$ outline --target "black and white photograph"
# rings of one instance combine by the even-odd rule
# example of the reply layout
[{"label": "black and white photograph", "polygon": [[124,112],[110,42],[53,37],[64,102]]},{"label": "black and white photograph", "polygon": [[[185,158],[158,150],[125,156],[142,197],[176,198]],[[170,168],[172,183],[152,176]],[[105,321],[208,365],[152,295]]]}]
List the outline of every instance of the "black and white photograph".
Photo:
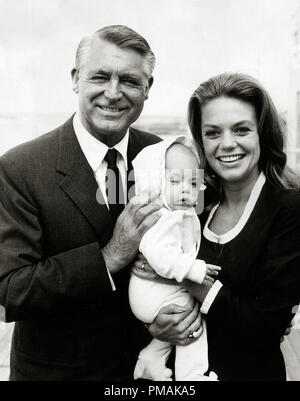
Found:
[{"label": "black and white photograph", "polygon": [[300,381],[300,0],[113,0],[0,0],[0,381],[51,382],[90,381],[103,383],[103,396],[120,396],[133,398],[171,395],[200,396],[203,382]]}]

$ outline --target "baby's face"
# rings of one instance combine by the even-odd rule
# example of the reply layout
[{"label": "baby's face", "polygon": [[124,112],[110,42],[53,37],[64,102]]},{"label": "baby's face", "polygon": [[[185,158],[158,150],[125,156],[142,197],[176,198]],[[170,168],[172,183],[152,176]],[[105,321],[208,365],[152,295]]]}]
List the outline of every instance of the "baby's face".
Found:
[{"label": "baby's face", "polygon": [[166,157],[165,188],[165,194],[167,203],[171,210],[185,210],[196,205],[198,195],[201,181],[201,175],[197,159],[191,150],[180,144],[174,144],[167,150]]}]

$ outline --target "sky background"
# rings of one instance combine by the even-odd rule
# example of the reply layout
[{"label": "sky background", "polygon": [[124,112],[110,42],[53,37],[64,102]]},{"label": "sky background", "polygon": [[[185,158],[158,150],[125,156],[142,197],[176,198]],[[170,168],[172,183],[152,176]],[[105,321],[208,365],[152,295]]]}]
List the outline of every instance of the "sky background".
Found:
[{"label": "sky background", "polygon": [[63,113],[67,115],[73,112],[77,105],[76,95],[72,92],[70,74],[77,45],[81,38],[105,25],[114,24],[125,24],[139,32],[147,39],[156,55],[157,63],[154,74],[155,81],[144,109],[143,116],[170,116],[185,117],[189,97],[198,84],[211,76],[225,71],[244,72],[250,73],[260,80],[270,92],[281,111],[286,111],[288,104],[288,91],[293,39],[293,16],[300,0],[134,0],[0,0],[0,114],[22,115],[27,113],[31,115]]}]

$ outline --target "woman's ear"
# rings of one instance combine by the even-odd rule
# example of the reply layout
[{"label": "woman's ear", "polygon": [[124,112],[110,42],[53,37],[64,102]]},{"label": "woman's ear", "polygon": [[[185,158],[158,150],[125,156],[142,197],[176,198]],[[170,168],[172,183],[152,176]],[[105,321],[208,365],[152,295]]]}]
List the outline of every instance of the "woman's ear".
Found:
[{"label": "woman's ear", "polygon": [[77,68],[75,67],[71,70],[72,84],[72,88],[75,93],[78,93],[79,91],[79,84],[78,86],[79,80],[79,72]]}]

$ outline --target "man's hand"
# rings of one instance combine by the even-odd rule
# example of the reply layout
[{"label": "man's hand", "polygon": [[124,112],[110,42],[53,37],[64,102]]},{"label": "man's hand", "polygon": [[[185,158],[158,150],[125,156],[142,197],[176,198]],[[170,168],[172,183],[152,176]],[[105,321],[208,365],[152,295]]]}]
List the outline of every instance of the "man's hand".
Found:
[{"label": "man's hand", "polygon": [[[173,304],[163,307],[152,324],[147,327],[152,336],[162,341],[166,341],[178,345],[187,345],[194,341],[200,335],[202,327],[201,326],[201,315],[199,311],[200,308],[198,303],[191,302],[183,306],[180,306]],[[194,338],[188,336],[194,332]]]},{"label": "man's hand", "polygon": [[141,239],[147,230],[153,226],[158,221],[161,216],[160,210],[162,206],[162,202],[157,194],[153,195],[149,194],[147,190],[132,198],[118,218],[114,229],[112,238],[102,250],[103,256],[107,267],[112,275],[129,264],[136,256]]}]

